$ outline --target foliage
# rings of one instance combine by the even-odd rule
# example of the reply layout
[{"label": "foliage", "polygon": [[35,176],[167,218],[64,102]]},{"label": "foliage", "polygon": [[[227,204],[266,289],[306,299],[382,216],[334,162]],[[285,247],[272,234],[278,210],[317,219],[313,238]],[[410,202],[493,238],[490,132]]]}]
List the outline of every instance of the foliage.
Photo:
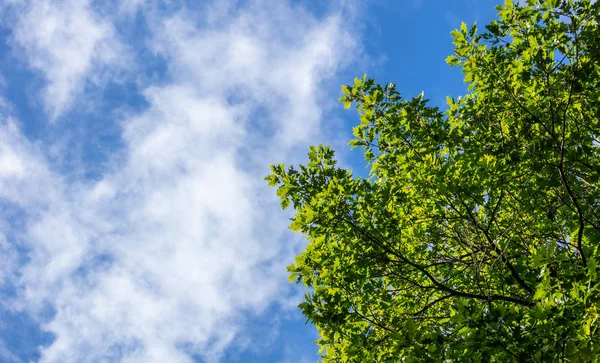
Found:
[{"label": "foliage", "polygon": [[345,107],[356,104],[361,119],[350,145],[361,148],[371,170],[369,178],[354,177],[351,171],[337,168],[333,150],[323,146],[311,147],[308,165],[286,168],[282,165],[272,166],[272,174],[266,178],[276,189],[284,209],[290,205],[297,211],[290,228],[306,235],[310,243],[289,268],[291,279],[311,288],[300,310],[319,329],[323,362],[407,361],[542,362],[551,361],[598,362],[600,354],[598,260],[600,256],[600,58],[599,3],[588,0],[528,0],[525,5],[507,1],[484,34],[464,24],[452,33],[456,52],[446,62],[462,69],[470,92],[460,99],[447,98],[448,110],[440,111],[421,96],[408,100],[401,97],[394,84],[380,85],[365,77],[343,88]]}]

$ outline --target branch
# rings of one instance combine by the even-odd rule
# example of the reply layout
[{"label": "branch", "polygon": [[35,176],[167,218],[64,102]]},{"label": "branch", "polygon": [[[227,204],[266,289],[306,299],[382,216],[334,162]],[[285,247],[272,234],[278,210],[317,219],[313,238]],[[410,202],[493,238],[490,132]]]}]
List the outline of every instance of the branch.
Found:
[{"label": "branch", "polygon": [[[579,224],[577,240],[577,249],[581,257],[584,268],[587,267],[587,260],[583,251],[582,242],[584,226],[584,219],[582,210],[569,184],[564,171],[564,159],[565,139],[567,115],[570,104],[573,91],[573,87],[577,76],[577,67],[578,61],[577,57],[578,51],[577,48],[575,54],[576,56],[576,61],[574,66],[573,75],[570,82],[569,92],[563,115],[561,135],[560,149],[558,168],[562,182],[572,203],[575,207],[578,216]],[[577,38],[574,39],[577,42]],[[577,47],[577,43],[574,45]]]},{"label": "branch", "polygon": [[[427,277],[430,282],[440,290],[444,291],[456,296],[475,299],[489,302],[495,300],[511,302],[526,306],[531,306],[533,302],[525,300],[501,295],[482,295],[455,290],[441,283],[428,271],[422,266],[408,259],[402,253],[391,251],[380,241],[379,241],[364,231],[351,221],[344,219],[353,228],[369,240],[400,259],[410,266],[417,270]],[[523,280],[520,281],[528,287]],[[517,274],[516,278],[520,279]]]},{"label": "branch", "polygon": [[447,294],[449,295],[445,295],[425,305],[422,309],[415,313],[411,314],[411,315],[415,316],[419,316],[422,314],[434,305],[441,301],[454,296],[453,294]]},{"label": "branch", "polygon": [[515,268],[506,257],[491,238],[487,232],[484,228],[480,226],[477,220],[473,215],[471,211],[467,205],[463,201],[463,206],[465,207],[470,218],[475,225],[476,228],[483,232],[486,239],[490,245],[502,260],[508,268],[512,275],[517,281],[528,293],[533,294],[533,290],[519,275]]}]

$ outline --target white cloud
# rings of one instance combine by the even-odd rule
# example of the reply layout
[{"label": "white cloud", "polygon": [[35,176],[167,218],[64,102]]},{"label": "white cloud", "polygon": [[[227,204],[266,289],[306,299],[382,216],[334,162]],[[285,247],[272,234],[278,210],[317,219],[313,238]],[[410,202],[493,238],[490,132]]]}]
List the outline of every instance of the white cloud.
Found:
[{"label": "white cloud", "polygon": [[27,139],[21,135],[17,122],[7,114],[3,113],[7,110],[0,101],[0,199],[18,203],[25,207],[43,205],[49,200],[55,197],[56,187],[45,162],[39,155],[39,151],[34,144],[29,143]]},{"label": "white cloud", "polygon": [[14,28],[14,41],[24,49],[29,65],[42,73],[47,82],[42,92],[44,105],[52,121],[72,105],[77,93],[82,93],[86,82],[102,82],[105,73],[117,66],[122,67],[126,61],[125,50],[117,39],[112,24],[96,15],[92,12],[89,0],[37,0],[29,2],[19,1],[13,3],[18,14]]},{"label": "white cloud", "polygon": [[[260,314],[272,304],[288,305],[288,300],[297,298],[286,289],[285,268],[299,241],[286,232],[287,221],[262,179],[269,163],[289,159],[294,148],[309,143],[311,137],[320,133],[325,92],[321,87],[347,60],[356,43],[338,14],[320,19],[287,2],[255,2],[239,12],[219,5],[191,14],[181,11],[162,18],[149,6],[140,5],[152,28],[150,47],[167,62],[169,84],[148,85],[143,93],[149,109],[121,120],[124,148],[113,156],[111,166],[98,181],[68,181],[55,171],[37,146],[23,137],[14,124],[0,134],[9,143],[0,148],[0,165],[9,165],[0,172],[1,197],[27,211],[27,228],[20,240],[30,249],[28,263],[20,269],[18,307],[35,315],[48,304],[56,312],[42,327],[56,336],[55,342],[41,351],[43,362],[72,362],[109,360],[189,362],[195,354],[209,361],[217,360],[227,347],[245,345],[254,338],[245,323],[246,316]],[[49,19],[43,26],[53,30],[47,33],[16,34],[28,51],[30,63],[44,71],[49,80],[46,103],[56,113],[81,100],[76,91],[87,78],[117,57],[102,58],[97,48],[112,37],[112,26],[89,12],[88,3],[65,3],[55,6],[36,2],[17,26],[22,27],[43,15],[69,23],[66,31],[53,28]],[[50,47],[65,38],[73,54],[63,57]],[[24,196],[17,191],[24,186],[30,188]],[[88,26],[82,35],[73,35]],[[78,14],[85,20],[72,20]]]},{"label": "white cloud", "polygon": [[0,357],[4,362],[11,363],[19,362],[20,360],[15,354],[10,351],[2,341],[0,341]]},{"label": "white cloud", "polygon": [[[264,122],[263,127],[270,128],[279,136],[278,142],[295,144],[318,132],[320,116],[319,82],[325,77],[331,76],[339,66],[347,63],[344,58],[349,55],[348,50],[355,46],[355,41],[344,26],[339,15],[319,20],[312,18],[300,8],[292,8],[284,2],[257,2],[252,12],[242,12],[233,21],[219,22],[216,13],[209,13],[206,20],[187,16],[174,16],[164,21],[161,34],[153,44],[155,49],[168,55],[173,72],[179,80],[193,81],[201,94],[206,94],[235,97],[267,107],[268,115],[258,116],[258,122]],[[195,24],[203,21],[224,24],[216,28],[198,29]]]}]

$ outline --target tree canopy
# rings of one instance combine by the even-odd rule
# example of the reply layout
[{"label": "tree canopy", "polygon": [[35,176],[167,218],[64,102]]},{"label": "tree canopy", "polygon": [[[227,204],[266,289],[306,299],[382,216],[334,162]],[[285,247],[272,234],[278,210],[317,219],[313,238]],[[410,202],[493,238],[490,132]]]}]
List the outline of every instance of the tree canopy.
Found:
[{"label": "tree canopy", "polygon": [[365,77],[343,87],[342,101],[347,108],[355,105],[361,117],[350,146],[362,149],[370,170],[369,178],[354,177],[352,171],[337,167],[332,149],[324,146],[311,147],[308,164],[295,167],[274,164],[267,182],[276,187],[283,209],[291,205],[296,211],[290,228],[307,236],[308,245],[289,268],[291,281],[300,282],[310,288],[300,310],[318,328],[320,352],[324,362],[413,361],[535,362],[558,361],[587,362],[600,361],[600,292],[598,263],[600,256],[600,3],[588,0],[530,0],[517,3],[508,0],[498,8],[498,17],[481,32],[464,24],[452,32],[455,50],[446,62],[461,69],[469,92],[458,99],[448,98],[445,110],[431,106],[423,96],[404,99],[393,82],[383,85]]}]

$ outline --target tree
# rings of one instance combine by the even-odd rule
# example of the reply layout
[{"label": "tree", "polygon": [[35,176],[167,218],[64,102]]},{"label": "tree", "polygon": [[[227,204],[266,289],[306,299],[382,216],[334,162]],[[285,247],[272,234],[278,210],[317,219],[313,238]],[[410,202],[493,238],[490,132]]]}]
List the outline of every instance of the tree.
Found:
[{"label": "tree", "polygon": [[266,180],[277,189],[283,209],[291,205],[296,211],[290,228],[306,235],[309,244],[290,267],[291,281],[301,282],[310,288],[300,309],[320,332],[319,347],[324,362],[409,361],[542,362],[551,361],[600,362],[598,259],[600,255],[600,58],[599,3],[588,0],[531,0],[519,5],[508,0],[483,34],[463,23],[453,34],[455,51],[446,61],[462,69],[469,92],[459,100],[448,98],[446,111],[430,106],[422,96],[403,99],[392,82],[383,86],[365,76],[342,88],[345,108],[355,104],[361,118],[350,145],[361,148],[371,171],[368,178],[354,177],[351,171],[337,167],[332,149],[323,146],[311,147],[308,165],[295,168],[275,165]]}]

